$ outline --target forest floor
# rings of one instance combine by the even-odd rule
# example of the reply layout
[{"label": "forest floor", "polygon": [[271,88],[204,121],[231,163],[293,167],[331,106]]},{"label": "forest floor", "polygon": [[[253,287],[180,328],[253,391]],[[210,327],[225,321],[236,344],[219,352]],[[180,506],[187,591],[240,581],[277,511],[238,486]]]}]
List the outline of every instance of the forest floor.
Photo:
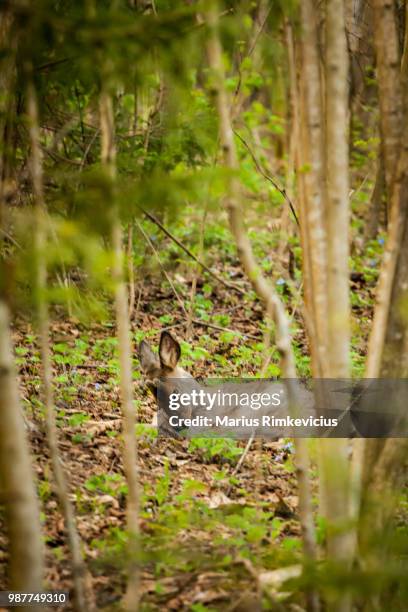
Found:
[{"label": "forest floor", "polygon": [[[291,443],[287,440],[254,442],[238,472],[235,468],[246,444],[232,440],[180,440],[157,437],[156,429],[149,426],[156,411],[155,401],[143,384],[136,354],[136,344],[145,337],[157,346],[161,330],[165,327],[182,339],[185,331],[185,316],[167,284],[146,279],[138,296],[132,326],[135,349],[134,370],[140,479],[142,492],[141,525],[142,610],[251,610],[268,609],[297,610],[296,595],[286,594],[281,604],[279,593],[261,594],[259,578],[263,572],[299,562],[301,550],[297,494]],[[98,609],[115,610],[124,588],[125,576],[125,499],[126,491],[121,452],[121,425],[115,331],[114,324],[82,324],[74,318],[56,316],[52,325],[52,345],[54,357],[55,396],[60,440],[59,446],[77,515],[77,524],[91,576]],[[182,342],[182,365],[197,377],[224,376],[253,376],[258,372],[265,356],[261,306],[217,283],[203,285],[198,282],[197,300],[200,307],[195,315],[202,323],[193,325],[189,342]],[[56,499],[44,427],[44,414],[40,396],[40,361],[34,333],[28,323],[20,322],[15,329],[16,357],[20,372],[21,390],[32,446],[46,538],[47,584],[49,588],[72,589],[72,577],[63,519]],[[307,348],[299,311],[292,309],[298,363],[308,364]],[[0,516],[0,572],[5,570],[7,554]],[[272,350],[268,375],[278,375],[278,355]],[[244,286],[244,282],[238,270],[228,275]],[[179,287],[187,281],[178,277]],[[6,577],[0,574],[0,585]]]}]

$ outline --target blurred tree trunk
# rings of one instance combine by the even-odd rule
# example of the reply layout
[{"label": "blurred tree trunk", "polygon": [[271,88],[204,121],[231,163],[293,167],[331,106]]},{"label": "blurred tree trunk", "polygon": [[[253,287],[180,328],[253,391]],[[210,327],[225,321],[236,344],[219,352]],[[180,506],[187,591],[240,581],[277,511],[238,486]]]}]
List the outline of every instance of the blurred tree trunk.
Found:
[{"label": "blurred tree trunk", "polygon": [[349,95],[351,116],[358,112],[358,108],[364,101],[366,85],[365,82],[365,70],[369,61],[372,59],[368,53],[370,37],[367,36],[367,31],[370,27],[370,23],[369,6],[367,0],[345,0],[346,18],[346,24],[350,65],[349,71],[350,79]]},{"label": "blurred tree trunk", "polygon": [[[392,65],[392,73],[399,83],[389,83],[389,74],[379,66],[378,83],[380,96],[390,95],[389,87],[400,92],[405,103],[400,107],[399,139],[396,134],[390,139],[382,128],[383,150],[388,149],[388,162],[393,159],[395,164],[388,192],[390,215],[387,240],[378,283],[375,313],[369,342],[366,374],[367,378],[408,378],[408,326],[406,306],[408,302],[408,110],[406,105],[408,84],[405,78],[404,65],[399,73]],[[353,460],[355,471],[363,471],[360,493],[362,500],[360,535],[360,542],[366,563],[378,564],[378,554],[384,555],[384,533],[394,508],[396,487],[401,483],[400,479],[408,458],[408,441],[400,439],[377,439],[361,440],[357,442]],[[386,32],[376,42],[378,63],[383,62],[393,48],[395,61],[398,45],[397,31],[393,24],[393,5],[376,0],[375,7],[384,18],[384,23],[376,25],[383,30],[388,25]],[[384,101],[380,108],[380,120],[383,126],[395,118],[396,101],[394,97],[394,113]],[[406,30],[404,47],[406,48],[408,32]]]},{"label": "blurred tree trunk", "polygon": [[[297,145],[299,138],[299,112],[296,69],[295,50],[292,24],[287,19],[284,24],[285,32],[285,37],[289,75],[287,90],[288,101],[286,139],[287,153],[287,160],[285,166],[285,190],[290,201],[294,201],[295,183],[296,153]],[[288,247],[289,238],[293,233],[293,223],[291,216],[290,208],[285,204],[281,216],[281,223],[280,240],[277,255],[280,261]]]},{"label": "blurred tree trunk", "polygon": [[114,183],[116,175],[116,158],[114,120],[112,99],[108,92],[102,90],[100,97],[101,151],[101,160],[107,174],[111,181],[111,203],[112,242],[114,259],[112,270],[115,286],[115,304],[119,354],[121,403],[123,418],[123,454],[124,468],[128,486],[127,511],[127,524],[129,543],[129,557],[127,590],[123,603],[123,608],[129,612],[136,612],[139,606],[140,591],[139,586],[140,579],[139,570],[139,486],[137,470],[137,460],[135,408],[133,401],[132,370],[132,352],[128,305],[129,305],[127,288],[124,276],[123,234],[119,212],[114,192]]},{"label": "blurred tree trunk", "polygon": [[[8,308],[4,299],[0,299],[0,466],[0,485],[1,501],[4,505],[8,532],[10,561],[9,562],[9,589],[27,592],[42,591],[44,567],[42,535],[38,501],[36,496],[34,475],[26,435],[23,415],[19,401],[17,376],[14,365]],[[23,606],[21,610],[30,610],[31,606]]]},{"label": "blurred tree trunk", "polygon": [[301,101],[300,108],[301,134],[298,158],[298,175],[301,186],[300,192],[301,198],[301,225],[302,247],[306,269],[305,280],[309,285],[305,290],[306,307],[309,323],[309,338],[312,357],[312,369],[315,377],[324,377],[327,360],[327,344],[328,340],[327,317],[327,247],[324,206],[325,190],[324,171],[323,98],[317,34],[317,18],[314,0],[304,0],[300,5],[302,30],[301,37],[300,96]]},{"label": "blurred tree trunk", "polygon": [[[406,115],[402,146],[396,172],[396,178],[393,185],[391,215],[388,238],[382,265],[377,293],[377,302],[370,339],[367,366],[367,377],[371,378],[380,376],[384,378],[408,378],[408,326],[406,306],[408,302],[408,128],[408,115]],[[389,454],[389,446],[404,447],[404,440],[369,439],[365,444],[365,475],[364,482],[375,489],[379,489],[379,476],[382,472],[379,468],[376,476],[375,466],[382,461],[381,452]],[[394,477],[390,466],[387,477],[391,483]],[[393,469],[398,472],[402,462],[394,464]],[[381,339],[381,345],[376,339]]]},{"label": "blurred tree trunk", "polygon": [[[408,80],[408,3],[406,0],[404,10],[405,10],[404,39],[403,49],[401,61],[401,67],[402,81],[406,84]],[[405,90],[403,93],[404,97],[406,94]]]},{"label": "blurred tree trunk", "polygon": [[[376,42],[378,69],[378,84],[380,96],[380,122],[382,126],[382,140],[389,214],[388,235],[378,285],[375,313],[369,341],[366,375],[370,379],[380,376],[403,377],[405,366],[401,351],[405,336],[404,322],[395,304],[403,303],[405,275],[404,251],[403,246],[407,212],[407,187],[408,165],[407,138],[408,134],[407,125],[408,115],[406,105],[402,105],[402,97],[406,98],[407,84],[401,76],[404,72],[399,69],[398,35],[395,23],[394,4],[385,0],[376,0],[375,5],[378,32]],[[384,444],[384,440],[372,440],[362,443],[365,447],[365,469],[367,477]],[[393,77],[397,82],[391,82],[387,67],[390,62]],[[393,54],[388,64],[384,58],[388,57],[393,49]],[[394,95],[393,101],[388,100],[389,95]],[[384,23],[379,23],[382,16]],[[408,30],[405,34],[407,40]]]},{"label": "blurred tree trunk", "polygon": [[382,154],[380,154],[378,158],[377,165],[376,177],[373,191],[371,196],[365,235],[366,240],[372,240],[376,238],[379,230],[382,208],[385,190],[385,179],[384,166]]},{"label": "blurred tree trunk", "polygon": [[[207,48],[210,67],[214,81],[214,92],[219,121],[220,143],[224,156],[224,166],[234,173],[229,182],[227,197],[227,209],[231,231],[234,236],[242,266],[256,293],[265,305],[267,313],[273,318],[276,328],[276,344],[281,355],[281,367],[283,376],[287,379],[296,379],[296,371],[295,360],[291,342],[289,324],[284,307],[272,284],[264,276],[257,263],[243,222],[241,188],[237,174],[239,167],[232,126],[230,105],[225,85],[225,76],[222,58],[222,49],[218,32],[218,15],[217,4],[213,2],[207,16],[211,30]],[[295,460],[299,490],[299,509],[305,557],[308,562],[313,563],[317,560],[316,540],[313,517],[311,489],[309,479],[309,455],[306,441],[295,437]],[[316,592],[308,592],[308,611],[319,611],[319,601]],[[289,403],[296,414],[297,407],[296,397],[289,380],[288,389]]]},{"label": "blurred tree trunk", "polygon": [[87,570],[82,555],[80,538],[76,526],[75,512],[69,498],[69,489],[66,477],[59,454],[58,443],[58,431],[56,422],[53,387],[52,360],[49,339],[50,329],[48,307],[46,297],[47,284],[46,241],[46,209],[44,200],[42,158],[41,154],[37,99],[33,83],[28,84],[27,101],[27,111],[31,144],[31,152],[30,167],[35,205],[35,233],[34,237],[35,247],[36,267],[35,292],[37,321],[41,355],[42,377],[46,421],[47,439],[49,445],[52,468],[54,474],[57,496],[64,518],[70,552],[72,557],[72,569],[74,585],[76,611],[81,612],[86,611],[91,603],[92,598],[87,581]]},{"label": "blurred tree trunk", "polygon": [[14,91],[15,69],[15,55],[17,44],[17,38],[11,36],[13,21],[13,15],[5,9],[0,14],[0,54],[6,54],[0,60],[0,174],[0,229],[3,225],[5,209],[5,202],[10,186],[9,181],[11,174],[10,149],[12,119],[15,101]]},{"label": "blurred tree trunk", "polygon": [[401,133],[402,107],[402,97],[399,44],[394,0],[373,0],[374,32],[374,41],[376,53],[380,114],[380,127],[383,152],[388,209],[390,210],[393,186],[398,157]]},{"label": "blurred tree trunk", "polygon": [[[20,591],[41,591],[43,587],[44,563],[44,556],[39,508],[23,413],[19,402],[18,379],[14,364],[12,341],[10,330],[10,315],[6,299],[10,282],[4,262],[0,259],[0,501],[4,505],[9,544],[9,589]],[[12,25],[12,15],[5,10],[0,13],[0,51],[9,51],[1,60],[0,72],[0,257],[2,256],[4,212],[8,186],[9,170],[7,147],[9,143],[8,130],[12,105],[14,104],[14,56],[16,48],[16,39],[10,40]],[[22,605],[21,610],[26,611],[30,607]]]}]

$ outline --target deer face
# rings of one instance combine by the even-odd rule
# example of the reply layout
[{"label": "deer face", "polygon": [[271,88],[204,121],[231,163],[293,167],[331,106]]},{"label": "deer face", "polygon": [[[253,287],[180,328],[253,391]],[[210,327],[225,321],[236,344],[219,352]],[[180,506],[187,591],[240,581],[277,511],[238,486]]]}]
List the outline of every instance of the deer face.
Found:
[{"label": "deer face", "polygon": [[[181,348],[178,342],[167,332],[162,332],[160,339],[158,355],[154,353],[146,341],[142,341],[139,346],[139,358],[142,370],[146,379],[146,384],[157,400],[159,411],[161,408],[168,416],[168,399],[170,394],[179,392],[178,384],[178,380],[183,379],[185,384],[186,378],[194,386],[199,386],[191,375],[178,365],[181,354]],[[191,415],[191,406],[186,406],[179,414],[184,417],[189,418]]]}]

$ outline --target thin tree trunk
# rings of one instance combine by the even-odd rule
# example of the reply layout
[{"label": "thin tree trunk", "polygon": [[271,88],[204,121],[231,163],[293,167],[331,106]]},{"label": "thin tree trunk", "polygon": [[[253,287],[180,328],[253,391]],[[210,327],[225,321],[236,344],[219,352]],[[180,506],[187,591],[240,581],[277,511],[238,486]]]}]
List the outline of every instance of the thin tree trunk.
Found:
[{"label": "thin tree trunk", "polygon": [[[393,65],[398,59],[398,39],[394,19],[392,3],[385,0],[374,0],[378,19],[383,15],[386,23],[382,24],[377,23],[379,40],[376,40],[378,59],[380,102],[383,97],[383,103],[380,107],[380,119],[382,126],[382,136],[384,150],[388,149],[388,166],[393,165],[392,182],[388,194],[391,209],[387,239],[377,291],[377,301],[369,344],[366,374],[367,378],[374,378],[380,375],[388,326],[387,319],[394,314],[390,311],[393,290],[404,282],[400,274],[396,274],[398,263],[403,261],[404,253],[402,248],[408,207],[407,183],[408,179],[408,148],[406,143],[408,135],[407,121],[407,108],[401,108],[401,95],[407,91],[408,86],[404,78],[405,73],[404,58],[401,67],[401,73]],[[392,63],[392,78],[397,83],[391,83],[384,57],[392,53],[388,63]],[[395,92],[394,109],[387,106],[389,93]],[[398,129],[394,125],[394,137],[390,124],[398,119]],[[404,50],[408,47],[408,31],[406,31]],[[384,159],[387,188],[387,159]],[[383,135],[388,128],[392,133]],[[392,373],[393,364],[388,374]],[[401,132],[401,124],[404,128]]]},{"label": "thin tree trunk", "polygon": [[[381,365],[381,361],[383,353],[387,328],[387,324],[391,303],[391,297],[399,253],[400,253],[404,224],[404,211],[398,210],[399,203],[397,202],[390,220],[388,235],[382,263],[377,291],[376,304],[369,342],[366,370],[366,376],[369,378],[375,378],[380,375]],[[394,200],[399,200],[400,196],[405,199],[407,196],[399,191],[406,191],[406,186],[401,190],[401,182],[400,179],[394,187]]]},{"label": "thin tree trunk", "polygon": [[401,73],[403,82],[407,85],[404,86],[407,87],[408,77],[408,2],[405,2],[405,32],[403,50],[401,61]]},{"label": "thin tree trunk", "polygon": [[[327,205],[327,264],[328,322],[328,364],[327,374],[332,378],[349,378],[349,365],[350,334],[349,277],[348,261],[349,253],[349,190],[348,165],[348,57],[343,0],[326,0],[326,50],[325,57],[326,125],[325,154],[327,185],[326,199]],[[328,524],[328,552],[330,560],[341,564],[347,568],[351,567],[352,556],[350,532],[347,526],[349,518],[349,483],[348,442],[346,438],[320,440],[323,454],[322,464]],[[350,609],[351,601],[349,594],[340,593],[332,603],[331,609],[345,611]]]},{"label": "thin tree trunk", "polygon": [[[35,486],[35,481],[25,428],[24,418],[19,399],[18,380],[14,363],[9,309],[5,298],[8,282],[0,262],[0,500],[4,505],[9,544],[9,589],[26,592],[41,591],[43,587],[44,565],[44,555],[39,506]],[[0,48],[9,50],[8,56],[2,58],[0,74],[0,218],[0,255],[2,250],[2,236],[5,208],[4,200],[6,188],[8,151],[5,150],[8,143],[5,134],[13,98],[14,64],[14,56],[17,45],[16,38],[9,40],[12,26],[12,14],[6,11],[0,16]],[[29,610],[28,605],[20,608],[24,612]]]},{"label": "thin tree trunk", "polygon": [[361,104],[365,86],[364,71],[368,59],[361,47],[365,44],[363,21],[366,10],[366,4],[365,0],[346,0],[345,4],[346,16],[346,30],[348,38],[348,47],[350,59],[350,68],[349,72],[350,78],[349,98],[350,102],[350,115],[352,116],[357,112],[359,103]]},{"label": "thin tree trunk", "polygon": [[[41,591],[43,586],[44,563],[41,525],[38,500],[35,489],[35,483],[23,416],[19,400],[17,374],[15,370],[12,347],[9,312],[5,301],[0,297],[0,466],[0,487],[2,502],[4,504],[9,543],[9,588],[16,591],[29,592]],[[18,608],[24,612],[30,610],[30,606]]]},{"label": "thin tree trunk", "polygon": [[328,329],[327,324],[327,281],[326,266],[327,256],[324,205],[325,188],[324,173],[324,159],[323,108],[319,58],[317,42],[316,11],[313,0],[305,0],[300,3],[302,34],[301,40],[302,62],[300,73],[301,105],[301,127],[302,131],[298,173],[303,184],[301,191],[304,201],[301,207],[303,214],[301,221],[304,227],[303,232],[306,236],[307,250],[302,251],[308,256],[310,264],[310,274],[308,274],[311,286],[305,293],[311,301],[310,315],[313,322],[313,332],[314,338],[310,338],[314,376],[324,377],[327,360]]},{"label": "thin tree trunk", "polygon": [[[291,343],[289,325],[283,305],[273,287],[263,275],[256,261],[244,226],[241,205],[240,181],[235,175],[238,169],[238,162],[231,121],[229,102],[225,88],[225,77],[222,60],[222,52],[218,32],[218,13],[215,2],[208,12],[208,23],[211,29],[207,48],[210,68],[213,73],[216,104],[219,118],[220,142],[224,155],[224,165],[235,173],[230,180],[227,199],[227,205],[230,227],[235,239],[239,256],[243,267],[256,293],[264,303],[268,312],[273,313],[276,329],[276,343],[281,355],[281,365],[283,376],[288,379],[296,379],[296,367]],[[299,491],[299,510],[302,529],[305,558],[312,563],[316,561],[316,542],[312,509],[312,501],[309,477],[309,458],[306,440],[295,439],[295,454]],[[316,593],[309,593],[308,610],[319,610],[319,602]],[[289,383],[289,402],[296,411],[296,398],[292,396],[293,388]]]},{"label": "thin tree trunk", "polygon": [[[408,325],[402,309],[408,298],[408,133],[407,110],[404,106],[403,127],[400,144],[394,140],[394,145],[399,151],[394,155],[397,159],[392,185],[388,236],[380,272],[374,318],[369,342],[366,374],[367,378],[376,378],[380,376],[388,378],[408,378]],[[353,466],[356,473],[363,471],[355,501],[360,505],[362,497],[360,540],[364,554],[370,558],[370,552],[365,549],[367,542],[374,537],[379,541],[393,508],[392,494],[407,455],[406,439],[372,439],[357,441],[353,457]],[[384,37],[377,45],[378,55],[386,54],[382,47],[388,45],[388,40]],[[400,86],[406,88],[406,84],[403,79]],[[380,92],[383,86],[379,81]],[[381,106],[381,113],[386,112]]]},{"label": "thin tree trunk", "polygon": [[14,92],[15,70],[15,55],[17,47],[17,36],[11,37],[13,22],[12,11],[3,10],[0,16],[0,51],[7,49],[8,53],[0,61],[0,171],[0,227],[3,226],[5,211],[5,198],[10,170],[9,164],[10,152],[8,148],[10,144],[10,140],[9,133],[11,120],[14,110],[15,99]]},{"label": "thin tree trunk", "polygon": [[[121,403],[123,418],[123,454],[124,468],[128,486],[127,513],[127,524],[129,543],[129,557],[127,590],[123,603],[124,609],[129,612],[136,612],[139,606],[140,591],[139,586],[140,579],[139,570],[139,486],[137,470],[137,452],[135,428],[135,408],[133,402],[132,369],[132,353],[128,306],[128,295],[124,275],[123,238],[121,223],[114,193],[110,203],[112,223],[112,243],[114,258],[112,270],[115,286],[115,306],[119,354]],[[101,91],[100,100],[101,145],[101,159],[106,171],[112,182],[111,187],[114,191],[114,182],[116,174],[116,158],[113,109],[111,96],[105,91]]]},{"label": "thin tree trunk", "polygon": [[128,315],[131,322],[135,305],[135,272],[133,258],[133,222],[130,222],[128,226],[127,245],[127,260],[128,272],[129,294],[129,311]]},{"label": "thin tree trunk", "polygon": [[[402,291],[405,281],[401,274],[396,274],[398,266],[404,261],[405,253],[403,247],[405,227],[408,210],[408,147],[406,143],[408,132],[405,128],[403,139],[403,145],[399,155],[395,178],[391,195],[392,200],[388,236],[383,257],[377,292],[375,312],[369,342],[366,374],[367,378],[377,378],[380,374],[384,376],[389,375],[395,377],[395,360],[399,358],[394,353],[390,365],[382,364],[387,333],[390,318],[399,318],[395,308],[391,310],[391,306],[394,302],[393,291]],[[401,363],[397,361],[399,370]]]},{"label": "thin tree trunk", "polygon": [[[312,334],[312,372],[316,378],[345,377],[349,376],[349,327],[348,230],[349,216],[348,193],[348,84],[348,62],[344,7],[340,0],[326,0],[325,67],[325,79],[322,83],[318,47],[317,24],[317,7],[313,0],[307,0],[300,4],[302,32],[300,89],[301,95],[301,133],[298,168],[301,198],[302,242],[304,257],[311,270],[305,278],[311,285],[305,288],[305,297],[311,301]],[[351,563],[352,537],[345,530],[349,517],[349,475],[346,440],[340,439],[321,439],[319,445],[320,508],[328,523],[328,551],[330,560],[347,567]],[[330,602],[332,609],[347,611],[350,607],[350,596],[341,594]],[[325,105],[322,101],[324,84]]]},{"label": "thin tree trunk", "polygon": [[[197,286],[197,282],[199,273],[199,266],[196,262],[193,268],[193,275],[191,289],[189,299],[190,303],[188,312],[187,316],[186,327],[186,340],[190,339],[192,332],[195,304]],[[200,221],[199,242],[197,258],[202,261],[204,246],[204,239],[205,227],[207,215],[207,205],[206,205]]]},{"label": "thin tree trunk", "polygon": [[[408,170],[407,128],[405,129],[401,154],[397,168],[397,176],[393,187],[392,198],[399,201],[392,202],[388,236],[380,272],[374,316],[369,343],[365,376],[369,378],[388,377],[395,378],[408,376],[407,350],[408,336],[406,321],[401,316],[400,304],[407,300],[408,274]],[[390,456],[400,456],[407,453],[404,439],[359,439],[354,442],[352,468],[353,516],[361,515],[360,534],[360,542],[363,554],[367,555],[366,544],[373,536],[374,526],[377,530],[376,535],[377,540],[383,536],[381,532],[393,506],[391,502],[392,483],[396,482],[395,475],[401,470],[401,462],[388,461]]]},{"label": "thin tree trunk", "polygon": [[383,198],[385,190],[385,180],[384,165],[382,155],[379,154],[375,183],[370,202],[369,215],[367,221],[365,236],[366,240],[371,240],[375,239],[378,233],[380,223],[381,211],[383,202]]},{"label": "thin tree trunk", "polygon": [[42,161],[39,134],[38,112],[36,94],[32,83],[28,85],[27,104],[27,112],[29,120],[29,128],[31,144],[31,155],[30,166],[35,204],[35,216],[36,220],[35,235],[36,267],[36,285],[35,289],[37,321],[41,355],[43,389],[46,418],[47,439],[50,451],[51,462],[55,480],[57,497],[64,517],[70,551],[72,558],[72,567],[75,595],[76,609],[80,612],[86,611],[92,599],[87,580],[87,571],[82,555],[80,538],[76,529],[74,509],[69,499],[69,488],[60,457],[58,447],[58,431],[56,423],[53,390],[53,381],[51,351],[49,341],[49,317],[45,294],[47,285],[47,269],[45,257],[46,241],[46,213],[43,189]]},{"label": "thin tree trunk", "polygon": [[[369,344],[369,348],[366,372],[367,378],[375,378],[379,376],[386,378],[408,378],[408,355],[406,350],[408,342],[408,330],[403,308],[408,299],[408,147],[407,142],[408,132],[405,128],[405,136],[397,169],[397,178],[394,183],[393,192],[392,215],[389,230],[389,234],[383,259],[377,295],[377,302]],[[385,443],[384,439],[372,439],[365,442],[365,482],[369,481],[372,468],[378,459]]]},{"label": "thin tree trunk", "polygon": [[[298,168],[300,203],[300,214],[306,311],[309,324],[308,329],[310,340],[312,375],[318,379],[328,375],[327,270],[327,242],[326,219],[324,208],[325,195],[324,164],[324,111],[318,43],[316,4],[313,0],[306,0],[300,4],[301,31],[299,79],[300,105],[300,125],[301,135],[298,153]],[[329,482],[327,462],[330,458],[330,441],[319,440],[318,449],[319,477],[319,509],[322,516],[327,517],[329,503],[327,499]],[[316,405],[322,404],[318,388],[315,394]]]},{"label": "thin tree trunk", "polygon": [[349,247],[349,215],[348,140],[348,82],[348,59],[345,29],[343,0],[327,0],[326,23],[326,154],[328,256],[328,341],[329,345],[328,362],[331,378],[349,377],[350,312],[349,299],[349,271],[348,267]]},{"label": "thin tree trunk", "polygon": [[390,210],[393,185],[397,164],[401,134],[402,106],[402,95],[400,75],[400,56],[394,0],[373,0],[374,32],[373,38],[376,51],[380,113],[380,123],[384,161],[386,189],[388,198],[388,209]]},{"label": "thin tree trunk", "polygon": [[[299,112],[297,96],[296,64],[292,25],[287,19],[285,22],[285,35],[288,59],[289,73],[289,82],[288,86],[289,100],[288,125],[287,134],[286,138],[288,151],[285,173],[285,190],[290,200],[294,201],[294,181],[296,161],[296,150],[299,137]],[[282,212],[281,219],[281,225],[280,240],[277,255],[279,260],[282,258],[287,246],[288,237],[293,233],[289,207],[285,205]]]}]

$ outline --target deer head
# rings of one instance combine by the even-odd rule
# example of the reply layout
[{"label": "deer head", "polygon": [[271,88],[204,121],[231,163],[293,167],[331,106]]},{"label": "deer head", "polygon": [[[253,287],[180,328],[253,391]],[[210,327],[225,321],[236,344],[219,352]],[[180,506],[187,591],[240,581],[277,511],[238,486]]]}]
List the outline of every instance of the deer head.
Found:
[{"label": "deer head", "polygon": [[[185,370],[178,365],[181,354],[181,348],[179,343],[173,337],[170,333],[165,331],[161,333],[158,354],[154,353],[149,344],[144,340],[140,343],[138,353],[141,367],[146,379],[146,384],[157,400],[159,412],[162,409],[168,416],[168,398],[170,394],[179,392],[178,381],[182,379],[184,384],[183,390],[187,379],[189,384],[199,387],[194,378]],[[185,406],[179,415],[188,418],[191,416],[191,406]]]}]

